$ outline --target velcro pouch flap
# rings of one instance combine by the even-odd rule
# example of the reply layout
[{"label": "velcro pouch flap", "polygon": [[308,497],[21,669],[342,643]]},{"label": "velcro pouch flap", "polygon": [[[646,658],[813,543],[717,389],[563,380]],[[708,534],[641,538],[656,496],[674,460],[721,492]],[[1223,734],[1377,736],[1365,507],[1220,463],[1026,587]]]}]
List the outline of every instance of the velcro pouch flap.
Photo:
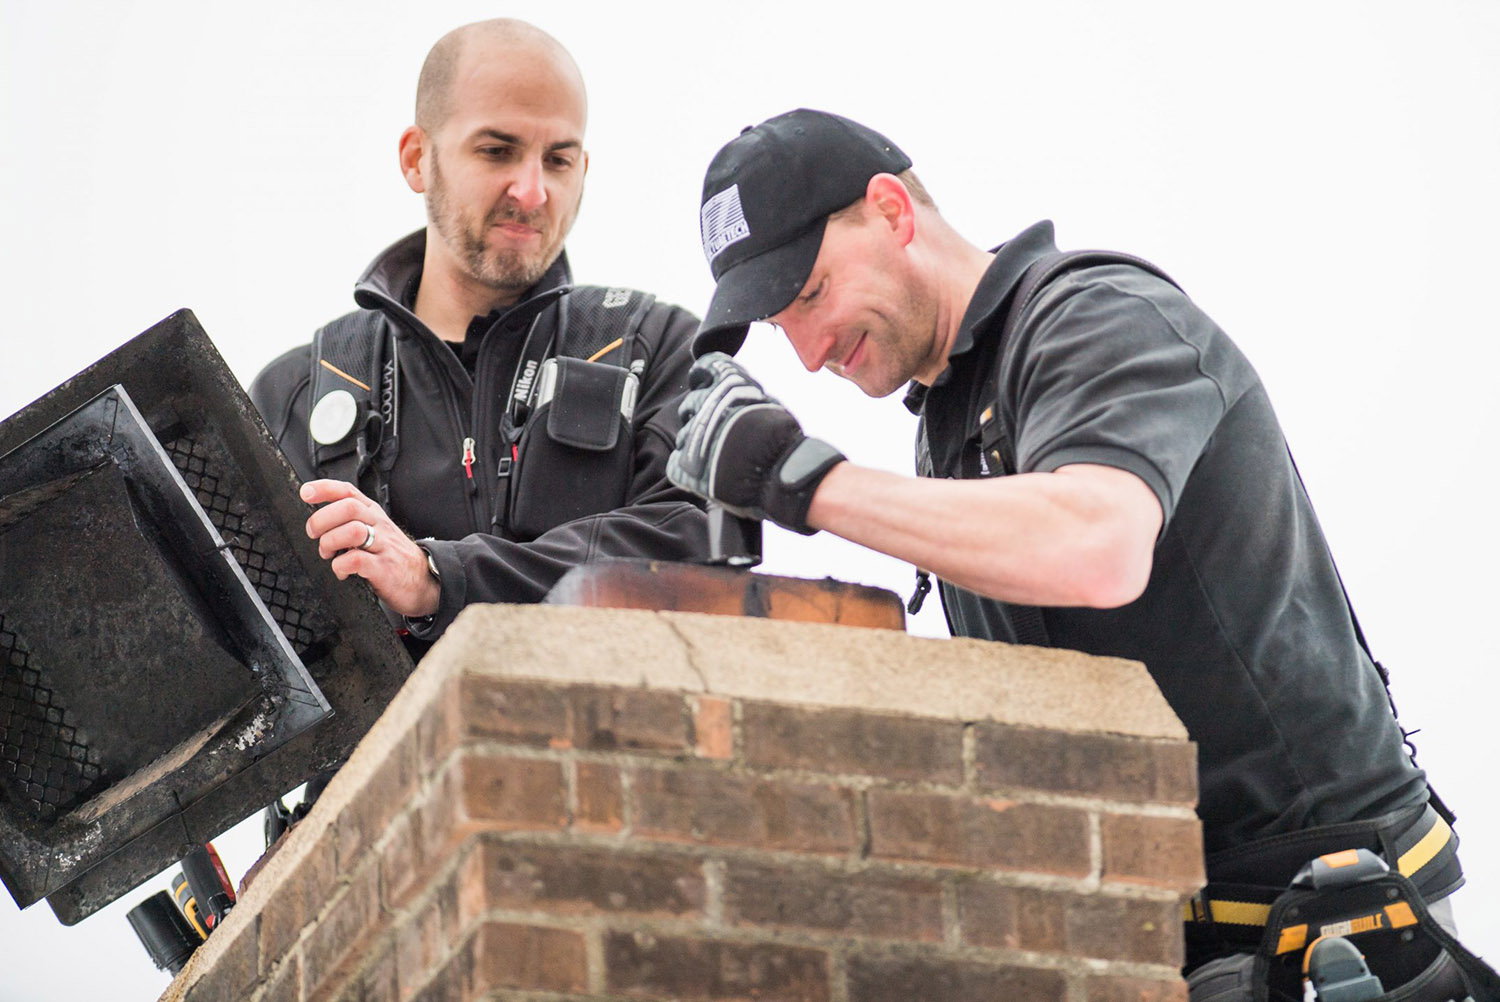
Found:
[{"label": "velcro pouch flap", "polygon": [[547,435],[553,441],[587,451],[610,451],[616,446],[622,422],[622,405],[630,375],[626,369],[610,364],[590,362],[580,359],[561,357],[556,359],[558,368],[555,387],[547,420]]}]

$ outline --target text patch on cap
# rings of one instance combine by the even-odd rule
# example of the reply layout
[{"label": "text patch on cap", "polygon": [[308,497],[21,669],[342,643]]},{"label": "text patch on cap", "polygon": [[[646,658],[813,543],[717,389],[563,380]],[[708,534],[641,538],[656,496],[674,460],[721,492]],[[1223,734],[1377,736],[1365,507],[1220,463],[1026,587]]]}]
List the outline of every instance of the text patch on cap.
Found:
[{"label": "text patch on cap", "polygon": [[710,263],[727,246],[750,236],[750,230],[744,216],[737,184],[732,185],[711,198],[702,205],[700,216],[701,231],[705,255]]},{"label": "text patch on cap", "polygon": [[354,426],[357,418],[358,406],[354,397],[348,390],[336,389],[324,395],[313,408],[309,418],[309,430],[314,441],[322,445],[331,445],[344,439]]}]

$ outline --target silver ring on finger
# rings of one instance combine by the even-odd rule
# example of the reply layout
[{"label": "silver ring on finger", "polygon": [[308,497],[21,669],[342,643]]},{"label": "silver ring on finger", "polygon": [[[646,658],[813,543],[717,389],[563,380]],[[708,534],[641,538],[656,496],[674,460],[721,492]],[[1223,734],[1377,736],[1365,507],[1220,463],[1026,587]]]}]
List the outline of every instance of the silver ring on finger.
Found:
[{"label": "silver ring on finger", "polygon": [[376,539],[376,530],[374,525],[369,524],[365,524],[367,534],[364,540],[357,548],[366,551],[370,550]]}]

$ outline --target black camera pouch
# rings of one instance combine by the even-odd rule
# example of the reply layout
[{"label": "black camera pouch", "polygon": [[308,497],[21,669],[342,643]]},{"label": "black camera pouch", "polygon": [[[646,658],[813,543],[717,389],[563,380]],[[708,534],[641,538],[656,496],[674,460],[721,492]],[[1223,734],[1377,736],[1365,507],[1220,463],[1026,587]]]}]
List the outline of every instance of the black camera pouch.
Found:
[{"label": "black camera pouch", "polygon": [[614,509],[624,504],[633,454],[632,419],[638,383],[637,375],[619,366],[566,357],[548,359],[539,375],[535,401],[519,440],[515,471],[510,480],[509,513],[510,530],[516,539],[532,539],[565,522]]}]

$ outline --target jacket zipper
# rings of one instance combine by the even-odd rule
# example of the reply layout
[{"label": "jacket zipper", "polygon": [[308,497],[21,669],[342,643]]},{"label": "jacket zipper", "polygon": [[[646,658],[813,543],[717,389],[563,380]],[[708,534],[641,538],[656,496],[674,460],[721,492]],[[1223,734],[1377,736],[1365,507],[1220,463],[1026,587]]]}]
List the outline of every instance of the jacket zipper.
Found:
[{"label": "jacket zipper", "polygon": [[[467,460],[465,484],[471,526],[475,532],[489,531],[483,515],[483,504],[480,486],[481,480],[472,477],[472,464],[475,458],[477,443],[467,427],[459,400],[461,393],[455,385],[445,396],[453,430],[462,442],[461,465]],[[418,339],[430,362],[436,365],[439,371],[447,372],[461,379],[470,379],[471,393],[477,400],[478,380],[470,378],[450,349],[429,332],[429,338]]]},{"label": "jacket zipper", "polygon": [[475,491],[477,487],[473,482],[473,467],[475,460],[475,440],[471,437],[464,437],[462,452],[460,463],[464,467],[466,480],[470,482],[468,486],[471,493]]}]

